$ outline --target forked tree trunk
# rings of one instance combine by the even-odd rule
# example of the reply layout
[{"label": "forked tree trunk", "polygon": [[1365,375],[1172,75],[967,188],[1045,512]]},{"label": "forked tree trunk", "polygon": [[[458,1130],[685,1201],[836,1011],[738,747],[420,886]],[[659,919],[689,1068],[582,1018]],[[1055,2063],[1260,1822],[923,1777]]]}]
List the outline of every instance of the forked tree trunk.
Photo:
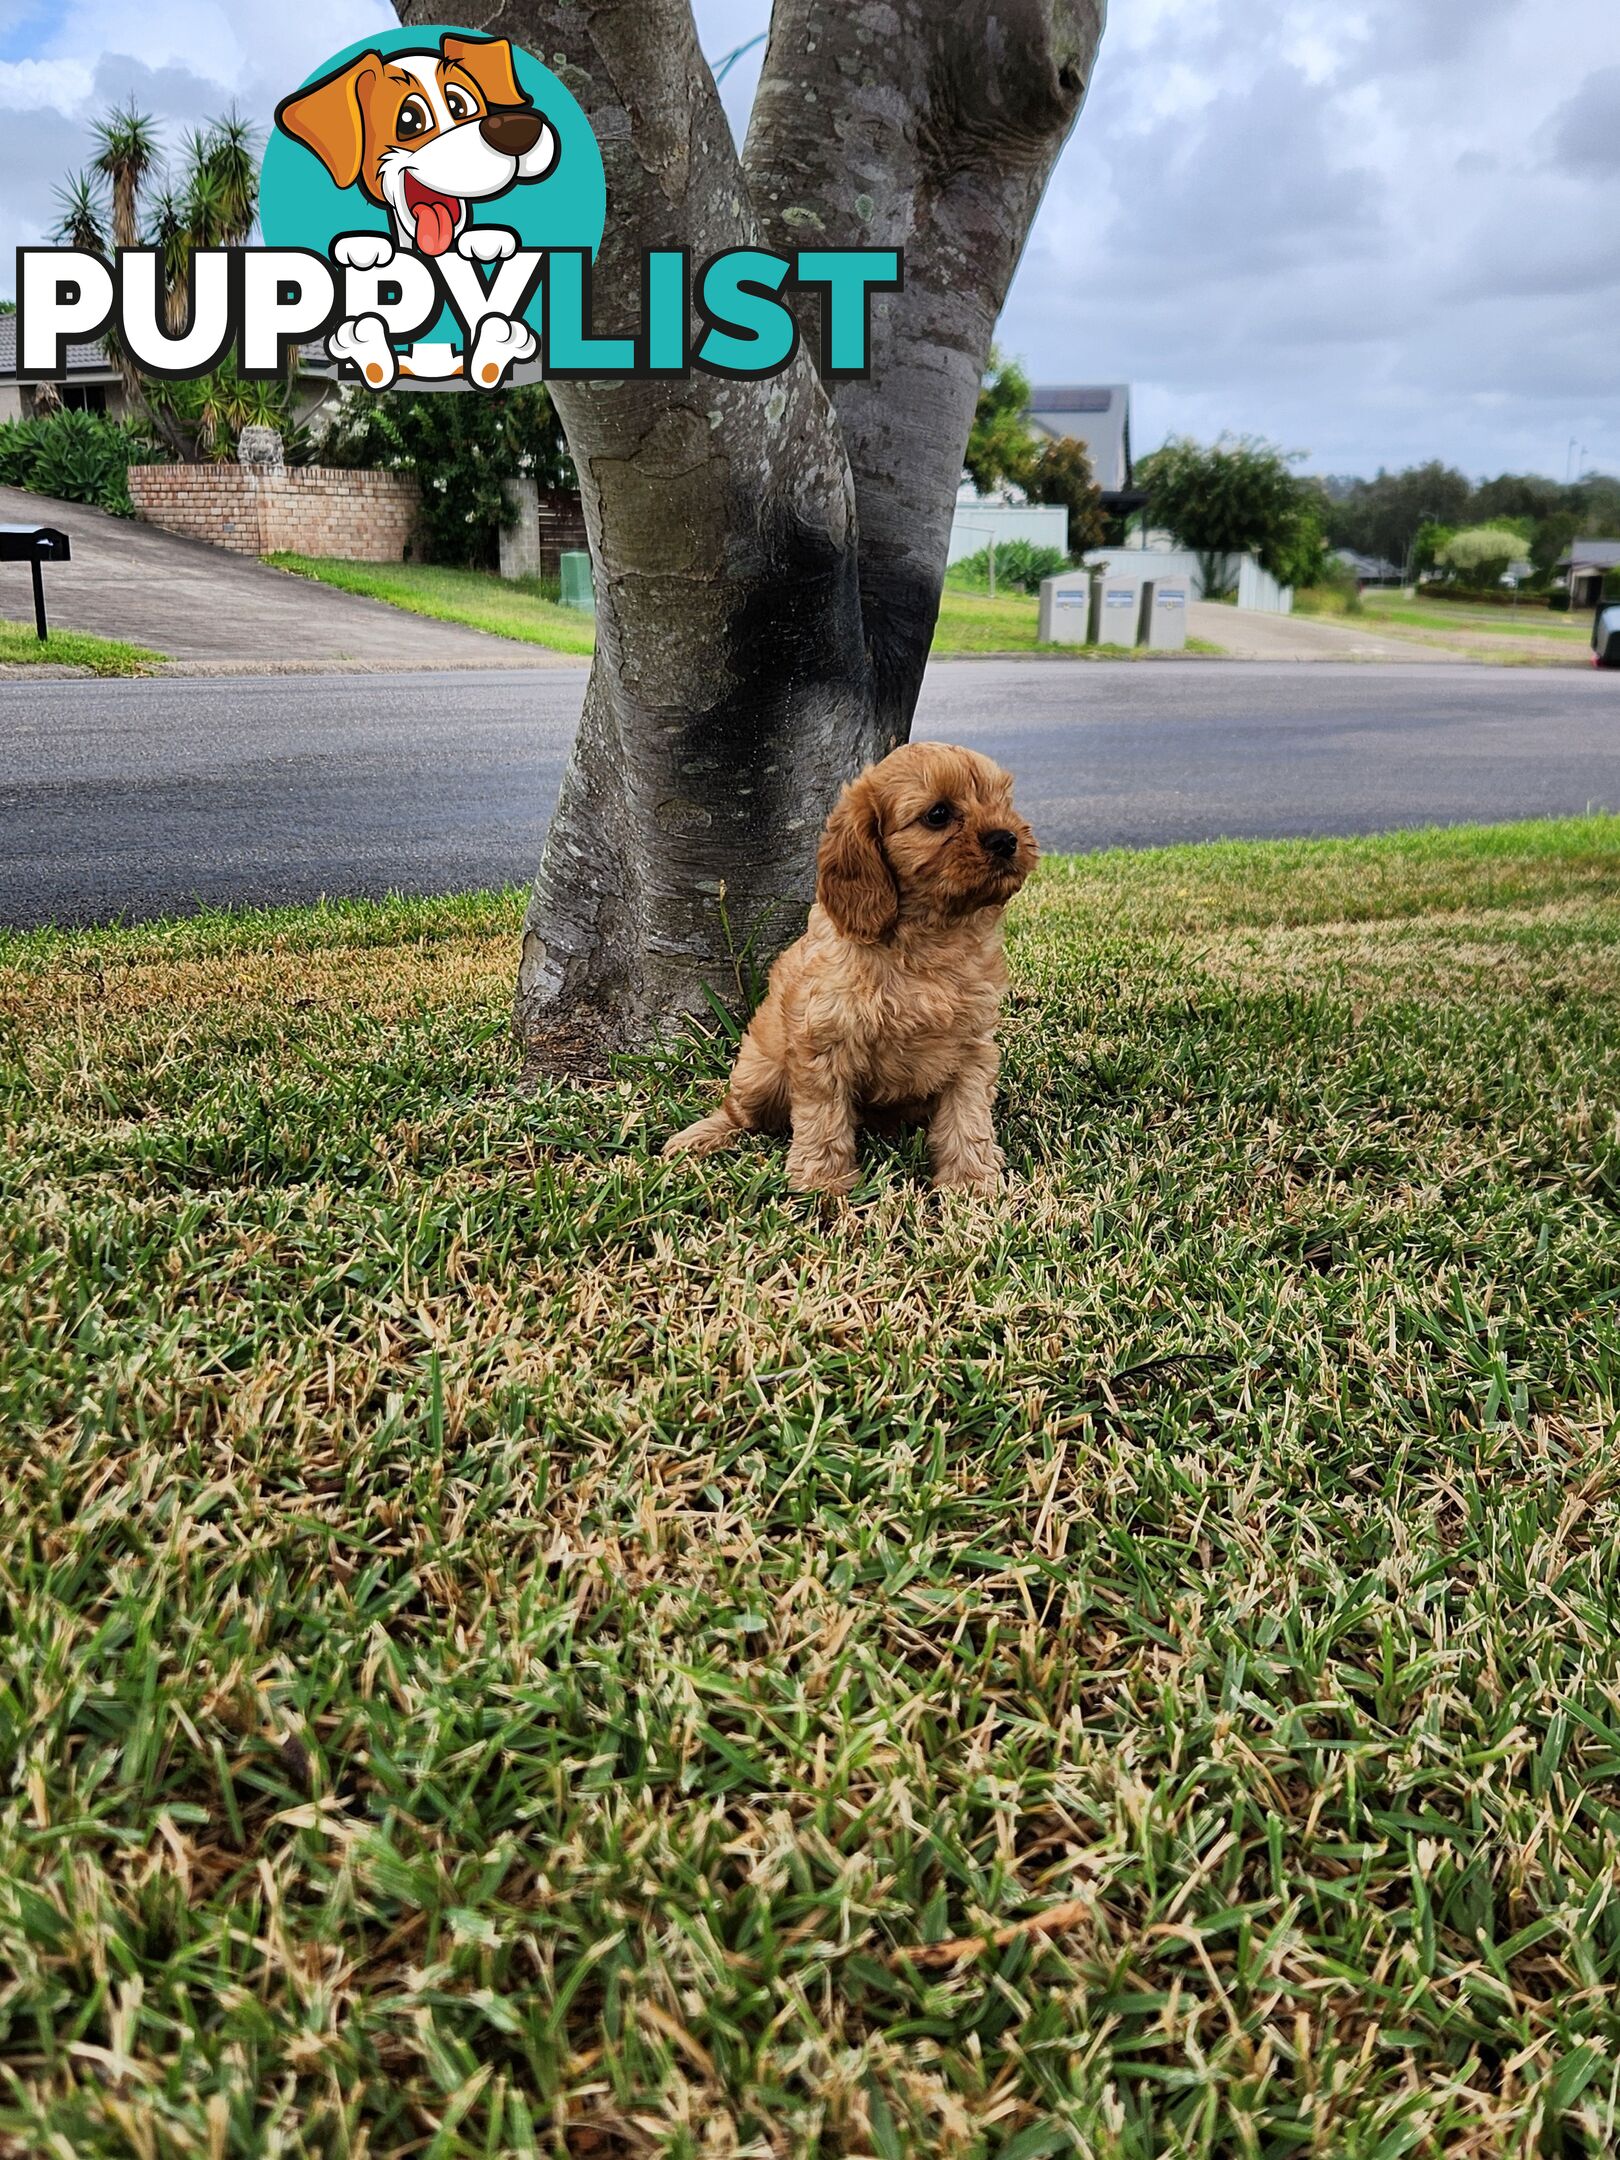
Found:
[{"label": "forked tree trunk", "polygon": [[[1104,0],[778,0],[748,142],[739,159],[685,0],[496,0],[476,26],[528,49],[559,73],[589,118],[606,162],[609,222],[593,283],[593,329],[606,336],[638,328],[643,251],[684,246],[695,263],[726,247],[897,246],[904,252],[904,290],[873,296],[870,379],[822,385],[814,365],[815,325],[788,370],[770,381],[556,382],[552,392],[581,481],[597,594],[597,649],[580,728],[527,913],[515,1019],[525,1042],[559,1058],[645,1043],[706,1008],[705,988],[735,1004],[743,954],[760,966],[803,926],[819,829],[842,780],[908,735],[938,607],[953,505],[989,340],[1051,166],[1079,111],[1102,27]],[[404,22],[438,20],[437,0],[398,0]]]}]

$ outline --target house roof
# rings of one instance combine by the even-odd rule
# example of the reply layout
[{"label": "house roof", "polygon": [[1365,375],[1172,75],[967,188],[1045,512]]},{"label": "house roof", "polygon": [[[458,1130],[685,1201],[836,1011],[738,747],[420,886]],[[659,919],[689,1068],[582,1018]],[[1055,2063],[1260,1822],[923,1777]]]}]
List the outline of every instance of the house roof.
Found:
[{"label": "house roof", "polygon": [[1090,452],[1096,481],[1105,494],[1127,491],[1132,484],[1129,426],[1129,384],[1101,385],[1040,385],[1032,388],[1025,416],[1032,427],[1053,438],[1073,437],[1084,442]]},{"label": "house roof", "polygon": [[1575,567],[1600,568],[1606,569],[1620,567],[1620,539],[1577,539],[1560,559],[1556,567],[1563,569]]},{"label": "house roof", "polygon": [[[116,372],[100,340],[67,343],[65,351],[67,375],[82,374],[110,375]],[[14,313],[0,316],[0,377],[15,377],[17,373],[17,319]]]},{"label": "house roof", "polygon": [[1333,551],[1336,558],[1360,577],[1371,580],[1399,579],[1401,573],[1400,568],[1388,560],[1347,548],[1341,547]]}]

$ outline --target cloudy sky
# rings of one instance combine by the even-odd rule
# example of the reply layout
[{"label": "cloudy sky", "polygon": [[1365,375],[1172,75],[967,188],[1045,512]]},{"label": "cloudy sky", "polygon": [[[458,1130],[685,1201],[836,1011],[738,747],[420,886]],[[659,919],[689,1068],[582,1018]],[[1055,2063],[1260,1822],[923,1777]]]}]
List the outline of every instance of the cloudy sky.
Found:
[{"label": "cloudy sky", "polygon": [[[1089,101],[1048,193],[1002,324],[1001,340],[1041,381],[1130,381],[1138,452],[1170,433],[1255,432],[1307,453],[1310,470],[1349,474],[1441,456],[1470,471],[1620,469],[1620,49],[1612,0],[1207,0],[1115,0]],[[237,0],[0,0],[0,285],[8,290],[13,247],[46,233],[57,178],[84,160],[87,118],[130,94],[179,132],[234,100],[262,122],[279,96],[342,43],[395,20],[383,0],[325,0],[320,9]],[[765,26],[769,0],[697,0],[699,27],[713,59]],[[757,51],[732,68],[724,91],[740,128],[757,70]]]}]

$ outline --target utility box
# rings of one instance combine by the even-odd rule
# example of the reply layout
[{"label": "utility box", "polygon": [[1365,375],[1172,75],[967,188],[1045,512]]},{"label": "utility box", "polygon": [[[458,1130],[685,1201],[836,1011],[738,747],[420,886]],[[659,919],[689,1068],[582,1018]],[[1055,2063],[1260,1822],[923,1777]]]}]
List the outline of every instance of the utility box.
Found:
[{"label": "utility box", "polygon": [[1158,650],[1184,650],[1186,645],[1188,590],[1184,584],[1167,580],[1153,580],[1143,585],[1140,621],[1140,643],[1146,648]]},{"label": "utility box", "polygon": [[589,553],[584,551],[565,551],[560,554],[559,563],[561,585],[560,600],[562,605],[594,614],[594,594]]},{"label": "utility box", "polygon": [[1090,637],[1093,573],[1082,570],[1065,572],[1042,580],[1039,589],[1038,640],[1043,643],[1084,644]]},{"label": "utility box", "polygon": [[1137,578],[1109,570],[1095,582],[1093,591],[1092,630],[1091,643],[1133,648],[1137,641],[1141,609],[1141,585]]}]

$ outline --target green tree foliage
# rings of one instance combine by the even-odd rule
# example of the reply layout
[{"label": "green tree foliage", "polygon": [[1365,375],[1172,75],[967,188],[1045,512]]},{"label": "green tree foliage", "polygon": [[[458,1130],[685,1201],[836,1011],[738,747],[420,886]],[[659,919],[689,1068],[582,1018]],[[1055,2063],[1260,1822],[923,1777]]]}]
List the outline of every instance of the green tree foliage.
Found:
[{"label": "green tree foliage", "polygon": [[1435,460],[1397,473],[1380,471],[1374,479],[1341,484],[1326,502],[1326,530],[1331,543],[1383,557],[1402,567],[1409,561],[1417,576],[1436,566],[1438,542],[1461,530],[1482,525],[1515,527],[1525,540],[1520,553],[1530,560],[1538,578],[1544,580],[1577,537],[1620,537],[1620,479],[1594,473],[1568,484],[1534,474],[1503,474],[1473,486],[1462,473]]},{"label": "green tree foliage", "polygon": [[1524,534],[1511,525],[1500,524],[1466,528],[1449,538],[1438,552],[1441,563],[1453,570],[1464,584],[1480,590],[1497,587],[1513,561],[1521,557],[1525,544]]},{"label": "green tree foliage", "polygon": [[1205,593],[1216,594],[1231,587],[1226,558],[1245,551],[1252,552],[1262,567],[1285,584],[1310,584],[1319,573],[1324,550],[1319,491],[1291,470],[1298,457],[1256,438],[1223,436],[1210,447],[1176,436],[1137,465],[1138,483],[1148,492],[1147,522],[1170,530],[1179,544],[1198,555]]},{"label": "green tree foliage", "polygon": [[1024,416],[1029,405],[1030,383],[1017,363],[992,346],[964,456],[964,466],[980,494],[987,494],[1003,482],[1025,489],[1038,455],[1037,441]]},{"label": "green tree foliage", "polygon": [[573,488],[576,479],[549,396],[541,385],[525,385],[489,394],[348,391],[319,449],[323,464],[417,472],[422,495],[424,528],[432,561],[448,565],[491,566],[497,557],[499,531],[512,517],[501,486],[505,478],[527,472],[544,488]]},{"label": "green tree foliage", "polygon": [[1042,443],[1023,486],[1030,502],[1063,505],[1068,509],[1068,549],[1073,558],[1105,543],[1108,521],[1087,445],[1073,436]]},{"label": "green tree foliage", "polygon": [[1472,490],[1466,475],[1436,460],[1394,474],[1381,469],[1373,480],[1355,480],[1326,501],[1326,534],[1332,546],[1349,548],[1403,566],[1414,535],[1427,520],[1456,529],[1468,521]]}]

